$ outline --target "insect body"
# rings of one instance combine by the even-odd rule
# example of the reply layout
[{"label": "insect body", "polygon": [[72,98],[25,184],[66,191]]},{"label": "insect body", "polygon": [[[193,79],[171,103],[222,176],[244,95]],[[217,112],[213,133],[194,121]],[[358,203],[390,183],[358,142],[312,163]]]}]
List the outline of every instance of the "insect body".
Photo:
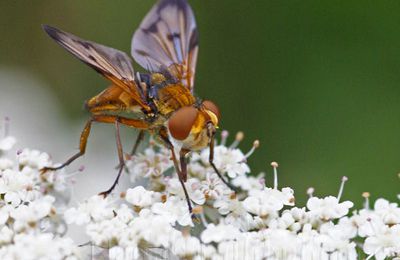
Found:
[{"label": "insect body", "polygon": [[[166,145],[171,151],[171,157],[173,161],[187,199],[189,210],[193,210],[184,183],[187,178],[186,156],[189,152],[198,150],[210,146],[210,163],[224,182],[228,184],[220,175],[213,162],[214,135],[219,122],[219,111],[216,105],[210,101],[202,101],[193,95],[194,78],[198,48],[198,35],[194,15],[186,0],[160,0],[150,11],[142,22],[139,29],[134,33],[132,41],[132,55],[136,62],[146,69],[149,73],[134,73],[129,56],[122,52],[78,37],[50,26],[44,25],[44,30],[60,45],[79,59],[94,69],[111,82],[110,86],[100,93],[86,102],[86,107],[91,116],[81,134],[79,152],[58,167],[43,168],[43,171],[60,169],[84,154],[92,123],[99,122],[115,124],[117,145],[120,164],[117,178],[111,187],[101,195],[106,196],[114,189],[124,166],[123,152],[119,132],[120,124],[141,130],[132,152],[134,153],[145,131],[149,132]],[[175,144],[180,144],[179,158],[175,155]]]}]

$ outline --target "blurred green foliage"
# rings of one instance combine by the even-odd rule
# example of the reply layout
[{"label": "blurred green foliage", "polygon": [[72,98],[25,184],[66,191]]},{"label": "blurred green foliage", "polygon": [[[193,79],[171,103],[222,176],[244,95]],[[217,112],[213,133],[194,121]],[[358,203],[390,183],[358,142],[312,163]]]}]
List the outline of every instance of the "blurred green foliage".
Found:
[{"label": "blurred green foliage", "polygon": [[[304,200],[306,187],[314,186],[318,194],[336,194],[341,176],[348,175],[349,179],[344,195],[360,204],[362,191],[370,191],[373,197],[382,196],[394,200],[400,186],[397,174],[400,169],[399,153],[400,143],[400,1],[394,1],[240,1],[236,0],[214,1],[191,0],[200,32],[200,49],[196,81],[197,95],[214,100],[219,105],[223,115],[222,128],[230,130],[232,137],[237,130],[243,130],[247,137],[241,146],[244,150],[249,149],[254,139],[261,139],[261,148],[248,160],[254,172],[266,171],[268,184],[272,181],[270,162],[276,159],[280,164],[280,185],[294,187],[298,198]],[[129,52],[132,34],[155,1],[132,0],[126,1],[54,1],[46,0],[33,2],[23,1],[0,1],[0,66],[24,68],[48,83],[69,119],[87,117],[82,108],[83,101],[101,91],[107,84],[102,78],[68,54],[47,37],[39,25],[44,23],[56,26],[82,37]],[[22,101],[15,109],[27,109]]]}]

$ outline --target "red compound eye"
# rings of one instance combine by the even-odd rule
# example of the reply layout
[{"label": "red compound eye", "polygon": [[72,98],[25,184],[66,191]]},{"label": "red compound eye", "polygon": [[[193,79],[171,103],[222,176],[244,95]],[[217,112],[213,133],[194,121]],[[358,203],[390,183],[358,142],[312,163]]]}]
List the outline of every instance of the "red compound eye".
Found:
[{"label": "red compound eye", "polygon": [[208,100],[204,100],[202,104],[206,109],[211,111],[212,112],[216,115],[219,120],[220,118],[220,112],[218,107],[212,102]]},{"label": "red compound eye", "polygon": [[183,140],[187,138],[194,124],[198,114],[198,110],[195,108],[191,106],[186,106],[188,107],[183,107],[176,111],[170,118],[168,124],[168,128],[173,138],[177,139],[178,140]]}]

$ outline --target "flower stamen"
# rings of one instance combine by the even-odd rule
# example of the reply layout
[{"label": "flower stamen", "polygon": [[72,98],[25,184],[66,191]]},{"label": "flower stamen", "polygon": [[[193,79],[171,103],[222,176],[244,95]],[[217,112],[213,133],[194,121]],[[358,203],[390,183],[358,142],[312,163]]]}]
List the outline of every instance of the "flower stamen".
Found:
[{"label": "flower stamen", "polygon": [[265,178],[263,177],[258,180],[260,184],[264,187],[265,187]]},{"label": "flower stamen", "polygon": [[240,131],[238,132],[237,133],[235,137],[235,141],[229,146],[229,149],[233,149],[237,147],[243,139],[244,137],[244,133]]},{"label": "flower stamen", "polygon": [[344,187],[345,182],[349,179],[347,178],[349,177],[343,176],[341,182],[340,188],[337,196],[338,201],[340,201],[340,199],[343,193]]},{"label": "flower stamen", "polygon": [[271,166],[273,167],[274,173],[274,189],[277,189],[278,187],[278,175],[277,170],[278,166],[279,166],[277,162],[271,162]]},{"label": "flower stamen", "polygon": [[369,201],[370,193],[368,192],[364,192],[363,191],[362,196],[365,200],[364,203],[364,209],[368,210],[370,209],[370,205]]},{"label": "flower stamen", "polygon": [[204,227],[207,227],[209,224],[206,219],[204,213],[204,211],[203,211],[199,214],[200,218],[200,219]]},{"label": "flower stamen", "polygon": [[315,190],[313,187],[309,187],[307,190],[307,194],[309,197],[310,198],[314,197],[313,196],[313,194]]},{"label": "flower stamen", "polygon": [[65,179],[66,178],[70,178],[84,171],[85,167],[84,165],[81,165],[78,169],[68,174],[64,174]]},{"label": "flower stamen", "polygon": [[375,256],[381,249],[382,248],[378,248],[375,252],[367,257],[366,260],[368,260]]},{"label": "flower stamen", "polygon": [[260,144],[259,140],[255,140],[253,143],[253,145],[251,149],[250,148],[249,152],[246,153],[245,156],[246,159],[250,157],[259,146]]},{"label": "flower stamen", "polygon": [[7,115],[5,118],[4,116],[4,123],[3,136],[4,138],[8,136],[9,136],[10,123],[10,119]]},{"label": "flower stamen", "polygon": [[225,146],[226,144],[227,139],[229,135],[229,132],[227,130],[223,130],[221,133],[221,141],[220,145]]}]

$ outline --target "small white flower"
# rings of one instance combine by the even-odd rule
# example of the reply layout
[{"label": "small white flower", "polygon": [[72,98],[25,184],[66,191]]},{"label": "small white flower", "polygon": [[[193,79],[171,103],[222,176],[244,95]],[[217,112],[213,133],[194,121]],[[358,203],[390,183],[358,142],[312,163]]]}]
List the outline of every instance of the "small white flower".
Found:
[{"label": "small white flower", "polygon": [[137,186],[136,188],[130,189],[127,190],[125,199],[130,203],[135,206],[142,208],[151,206],[153,203],[153,196],[154,192],[146,190],[143,186]]},{"label": "small white flower", "polygon": [[134,182],[138,176],[145,177],[160,177],[169,168],[173,167],[173,163],[170,159],[170,152],[164,148],[160,148],[160,152],[156,152],[153,147],[145,149],[144,153],[139,154],[133,157],[132,160],[127,161],[127,166],[130,170],[131,181]]},{"label": "small white flower", "polygon": [[211,173],[207,173],[206,178],[206,180],[202,181],[202,183],[200,189],[203,193],[204,194],[206,199],[215,199],[219,198],[226,193],[227,188],[225,184],[223,183],[222,182],[218,175],[214,173],[212,175]]},{"label": "small white flower", "polygon": [[120,236],[125,232],[128,227],[121,219],[117,218],[112,218],[110,219],[105,219],[95,222],[89,223],[86,227],[86,232],[94,243],[99,246],[104,246],[108,247],[113,246],[118,242]]},{"label": "small white flower", "polygon": [[373,227],[375,225],[384,225],[383,221],[382,220],[374,211],[367,209],[362,209],[357,212],[357,210],[351,218],[352,223],[357,227],[358,236],[363,237],[370,236],[375,234],[375,231]]},{"label": "small white flower", "polygon": [[50,156],[47,153],[41,152],[37,150],[23,149],[21,153],[19,153],[17,157],[19,165],[24,166],[28,166],[32,168],[39,169],[44,168],[42,167],[50,166],[51,164]]},{"label": "small white flower", "polygon": [[80,258],[77,247],[70,238],[64,238],[56,237],[52,234],[48,233],[30,234],[16,234],[13,240],[13,244],[6,247],[0,248],[0,259],[22,259],[26,260],[45,259],[76,259]]},{"label": "small white flower", "polygon": [[389,225],[400,224],[400,208],[399,208],[397,203],[390,203],[386,200],[381,198],[377,199],[374,205],[374,209],[375,213],[379,215],[382,219],[384,223]]},{"label": "small white flower", "polygon": [[195,152],[191,154],[190,160],[188,166],[188,173],[190,177],[192,177],[196,178],[200,180],[204,180],[206,178],[206,174],[210,171],[209,167],[205,166],[204,164],[200,162],[200,155],[197,153]]},{"label": "small white flower", "polygon": [[8,136],[0,140],[0,152],[8,151],[12,149],[16,142],[16,138],[11,136]]},{"label": "small white flower", "polygon": [[5,158],[0,158],[0,171],[2,171],[8,169],[12,169],[13,165],[14,167],[14,162],[12,160]]},{"label": "small white flower", "polygon": [[290,212],[284,212],[278,220],[278,227],[282,229],[289,229],[295,222],[295,220]]},{"label": "small white flower", "polygon": [[289,210],[288,210],[295,221],[295,222],[299,224],[300,226],[305,224],[309,222],[308,216],[306,212],[306,210],[307,209],[303,208],[294,207]]},{"label": "small white flower", "polygon": [[330,223],[325,223],[324,233],[322,234],[312,228],[311,224],[306,224],[302,232],[298,234],[298,240],[301,244],[299,250],[303,259],[345,259],[354,260],[358,259],[357,254],[355,248],[355,243],[343,238],[340,235],[339,237],[337,232],[332,230],[332,228],[336,228]]},{"label": "small white flower", "polygon": [[49,172],[48,172],[43,176],[40,177],[45,181],[43,181],[47,189],[54,189],[55,191],[62,192],[66,192],[71,186],[71,184],[68,179],[72,176],[73,176],[77,173],[73,173],[68,176],[65,172],[65,170],[63,169],[59,171]]},{"label": "small white flower", "polygon": [[13,206],[9,205],[2,205],[0,208],[0,226],[5,224],[9,218],[11,210],[15,209],[14,208]]},{"label": "small white flower", "polygon": [[341,252],[347,255],[353,255],[353,251],[355,251],[355,243],[350,241],[356,233],[353,228],[349,228],[348,223],[343,222],[343,223],[339,225],[335,225],[331,222],[328,222],[321,225],[320,230],[320,234],[318,240],[323,247],[326,252]]},{"label": "small white flower", "polygon": [[177,222],[178,223],[183,226],[193,226],[193,221],[192,223],[191,215],[188,209],[187,202],[179,197],[173,196],[169,196],[165,202],[157,202],[151,207],[151,211],[155,214],[162,216],[166,220],[173,225]]},{"label": "small white flower", "polygon": [[332,219],[336,219],[344,216],[348,214],[350,208],[353,207],[353,203],[349,201],[345,201],[340,203],[337,198],[332,196],[329,196],[321,199],[316,197],[311,197],[307,202],[307,207],[310,211],[310,215],[326,221]]},{"label": "small white flower", "polygon": [[31,202],[27,205],[20,205],[16,208],[10,211],[10,217],[14,219],[14,228],[18,230],[22,229],[37,222],[43,218],[49,215],[52,208],[52,205],[55,200],[54,197],[48,195],[41,198]]},{"label": "small white flower", "polygon": [[139,250],[138,248],[134,246],[130,246],[125,248],[119,246],[115,246],[109,249],[109,259],[114,260],[130,260],[139,259],[140,257]]},{"label": "small white flower", "polygon": [[[246,158],[244,154],[238,149],[234,148],[231,149],[224,146],[219,145],[214,148],[214,163],[217,168],[222,172],[226,173],[230,178],[234,178],[239,175],[243,175],[250,172],[250,168],[246,163]],[[201,153],[201,159],[204,164],[208,166],[209,154],[209,149],[204,149]]]},{"label": "small white flower", "polygon": [[342,217],[344,218],[339,219],[339,221],[335,226],[342,236],[343,236],[349,239],[353,238],[357,236],[357,227],[354,223],[351,218],[347,217]]},{"label": "small white flower", "polygon": [[378,227],[374,227],[377,231],[375,235],[366,238],[363,248],[364,252],[369,255],[373,255],[378,260],[382,260],[388,257],[400,256],[400,225],[395,225],[391,227],[381,225],[383,226]]},{"label": "small white flower", "polygon": [[1,173],[0,184],[0,194],[4,194],[4,201],[13,205],[18,205],[22,201],[29,199],[28,193],[28,189],[31,189],[34,185],[33,180],[26,175],[21,172],[17,172],[12,170],[7,169]]},{"label": "small white flower", "polygon": [[[218,252],[220,256],[221,254],[221,259],[275,259],[277,258],[270,257],[260,241],[250,235],[247,235],[237,240],[233,240],[223,241],[218,244]],[[290,257],[286,259],[291,259]]]},{"label": "small white flower", "polygon": [[67,210],[64,214],[65,219],[68,224],[74,223],[80,225],[89,223],[92,218],[94,222],[95,221],[99,221],[112,218],[114,215],[113,208],[108,207],[109,205],[108,198],[104,198],[100,196],[96,195],[90,198],[83,203],[80,203],[77,208],[71,208]]},{"label": "small white flower", "polygon": [[281,210],[285,205],[290,205],[290,206],[294,204],[294,200],[293,191],[289,188],[284,188],[280,191],[276,189],[266,188],[262,190],[253,190],[249,192],[249,196],[242,202],[247,211],[251,213],[262,217],[266,217],[271,213]]},{"label": "small white flower", "polygon": [[264,179],[261,177],[260,176],[256,177],[244,175],[238,175],[237,177],[232,180],[232,184],[237,187],[239,187],[243,190],[247,191],[254,190],[262,190],[264,187]]},{"label": "small white flower", "polygon": [[[199,205],[200,205],[204,204],[206,199],[204,194],[201,189],[201,184],[199,180],[195,178],[189,178],[184,184],[186,188],[189,195],[189,198],[195,203]],[[178,179],[177,178],[173,178],[168,180],[167,187],[168,192],[174,195],[177,195],[181,198],[186,200],[185,194],[182,185]]]},{"label": "small white flower", "polygon": [[194,257],[194,260],[212,259],[219,259],[217,253],[216,254],[216,249],[214,246],[210,245],[201,244],[201,249],[198,255]]},{"label": "small white flower", "polygon": [[242,202],[237,199],[237,197],[232,195],[233,196],[225,196],[220,199],[215,201],[213,206],[218,209],[218,212],[223,215],[227,215],[229,213],[234,212],[238,213],[242,212],[243,207]]},{"label": "small white flower", "polygon": [[259,225],[255,219],[248,213],[243,205],[242,201],[239,201],[234,195],[233,197],[229,196],[225,196],[220,199],[215,201],[213,206],[218,209],[218,212],[223,215],[225,215],[225,223],[231,225],[244,231],[249,230]]},{"label": "small white flower", "polygon": [[240,235],[240,230],[230,225],[227,225],[223,223],[219,223],[218,225],[213,224],[209,224],[206,228],[201,234],[201,240],[205,243],[209,243],[214,242],[218,243],[222,241],[231,240],[238,238]]},{"label": "small white flower", "polygon": [[122,204],[118,209],[114,211],[116,215],[116,219],[117,218],[121,221],[127,224],[132,220],[134,216],[134,212],[128,206],[124,204]]},{"label": "small white flower", "polygon": [[291,232],[287,230],[283,229],[274,229],[271,228],[262,230],[257,233],[258,238],[262,241],[264,254],[266,254],[268,259],[272,258],[273,259],[295,259],[294,257],[299,249],[300,246],[297,237]]},{"label": "small white flower", "polygon": [[123,248],[119,246],[114,246],[110,248],[108,253],[109,259],[116,260],[125,260],[125,252],[124,248]]},{"label": "small white flower", "polygon": [[179,257],[184,257],[188,258],[200,252],[201,252],[201,244],[198,238],[191,236],[181,235],[183,236],[179,236],[172,242],[172,246],[171,250],[173,254]]},{"label": "small white flower", "polygon": [[14,235],[14,234],[13,230],[6,226],[1,227],[0,225],[0,245],[6,244],[10,243]]},{"label": "small white flower", "polygon": [[16,192],[9,192],[4,195],[4,200],[5,202],[14,206],[16,206],[20,204],[22,200],[22,198],[26,197],[25,194],[26,194],[25,191],[20,191]]},{"label": "small white flower", "polygon": [[152,214],[148,209],[144,209],[140,211],[139,216],[132,221],[129,226],[129,229],[137,234],[136,237],[138,239],[143,239],[149,243],[154,246],[162,246],[166,248],[171,245],[175,238],[180,235],[180,232],[172,228],[171,223],[169,218],[164,215],[158,215]]}]

